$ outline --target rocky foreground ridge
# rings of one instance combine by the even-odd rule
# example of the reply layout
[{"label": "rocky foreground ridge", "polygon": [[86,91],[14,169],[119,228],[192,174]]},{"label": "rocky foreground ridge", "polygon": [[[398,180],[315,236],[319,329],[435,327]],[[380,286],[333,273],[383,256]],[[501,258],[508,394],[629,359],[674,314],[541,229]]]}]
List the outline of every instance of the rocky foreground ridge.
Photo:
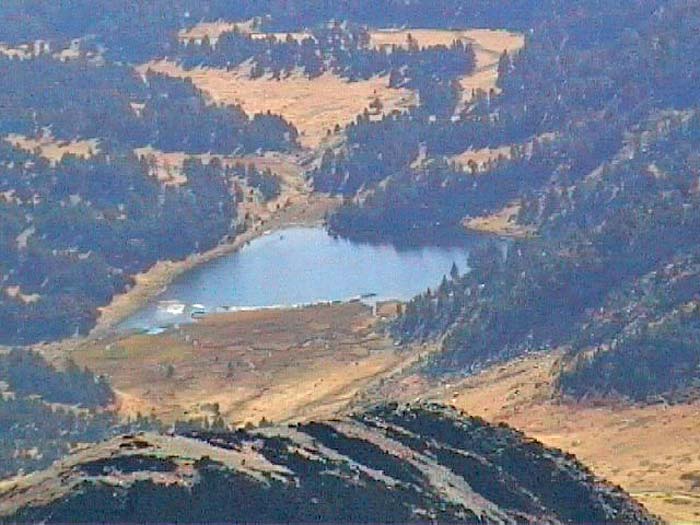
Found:
[{"label": "rocky foreground ridge", "polygon": [[0,523],[39,522],[57,523],[76,522],[277,522],[387,523],[392,522],[537,523],[588,523],[653,524],[659,521],[620,489],[595,477],[572,456],[546,447],[505,426],[494,426],[439,405],[425,404],[413,406],[384,405],[356,415],[323,422],[222,433],[207,432],[184,435],[141,434],[125,436],[78,451],[45,471],[0,483]]}]

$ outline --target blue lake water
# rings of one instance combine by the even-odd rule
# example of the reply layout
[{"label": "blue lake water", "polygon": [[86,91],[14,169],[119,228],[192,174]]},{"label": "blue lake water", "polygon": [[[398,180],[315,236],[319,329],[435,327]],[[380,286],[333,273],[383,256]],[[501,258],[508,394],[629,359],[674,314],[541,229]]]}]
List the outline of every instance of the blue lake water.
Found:
[{"label": "blue lake water", "polygon": [[436,247],[396,248],[390,245],[361,244],[331,237],[322,227],[296,227],[274,232],[256,239],[239,251],[205,264],[180,276],[154,301],[124,321],[119,327],[126,329],[148,329],[191,320],[193,311],[220,311],[224,308],[238,309],[299,305],[325,301],[346,300],[363,295],[375,294],[369,300],[407,300],[429,287],[435,287],[455,262],[461,271],[466,270],[469,247],[479,241],[466,238],[460,246]]}]

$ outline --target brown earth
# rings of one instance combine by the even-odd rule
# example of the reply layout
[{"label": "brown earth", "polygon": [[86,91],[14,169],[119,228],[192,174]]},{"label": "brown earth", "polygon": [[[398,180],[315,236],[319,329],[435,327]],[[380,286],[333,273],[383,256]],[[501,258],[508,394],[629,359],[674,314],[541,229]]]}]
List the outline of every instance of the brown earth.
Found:
[{"label": "brown earth", "polygon": [[505,207],[497,212],[487,216],[471,217],[466,218],[463,222],[464,227],[468,230],[475,232],[514,238],[525,238],[530,237],[536,233],[533,229],[521,225],[516,222],[516,218],[520,208],[520,202],[514,202]]},{"label": "brown earth", "polygon": [[266,76],[255,79],[250,79],[250,66],[245,64],[230,71],[212,68],[196,68],[188,71],[172,61],[157,61],[142,65],[138,69],[142,74],[149,70],[179,78],[190,78],[196,86],[204,91],[214,103],[240,106],[249,114],[270,112],[281,115],[299,129],[301,145],[313,149],[318,148],[327,137],[327,132],[338,125],[342,128],[351,122],[377,98],[381,100],[385,113],[406,108],[417,103],[416,96],[411,90],[388,88],[388,76],[374,77],[365,81],[350,82],[330,73],[311,79],[298,72],[278,81]]},{"label": "brown earth", "polygon": [[377,331],[377,320],[369,306],[354,302],[290,309],[272,309],[209,315],[197,323],[172,328],[160,335],[135,334],[95,337],[77,344],[70,355],[79,365],[108,376],[119,395],[118,411],[125,416],[153,413],[165,422],[221,414],[229,424],[258,423],[263,417],[268,421],[285,422],[332,416],[361,401],[361,394],[375,384],[413,364],[425,349],[396,349],[392,340]]},{"label": "brown earth", "polygon": [[57,164],[65,154],[70,154],[85,158],[89,158],[99,150],[99,144],[97,139],[78,140],[68,141],[59,141],[48,133],[39,138],[33,138],[18,134],[9,134],[3,139],[15,147],[31,153],[37,152],[40,156],[46,159],[53,164]]}]

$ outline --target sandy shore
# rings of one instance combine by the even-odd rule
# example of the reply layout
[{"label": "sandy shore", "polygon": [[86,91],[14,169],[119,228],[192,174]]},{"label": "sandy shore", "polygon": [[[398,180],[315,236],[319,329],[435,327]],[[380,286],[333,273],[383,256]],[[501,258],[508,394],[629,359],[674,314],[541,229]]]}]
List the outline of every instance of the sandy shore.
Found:
[{"label": "sandy shore", "polygon": [[319,195],[295,195],[289,199],[286,206],[271,213],[260,222],[256,223],[235,237],[233,241],[221,244],[209,251],[192,255],[181,261],[160,261],[147,271],[135,276],[135,285],[125,293],[115,296],[110,304],[99,309],[99,318],[90,335],[99,336],[109,332],[118,324],[144,306],[167,287],[176,277],[202,264],[236,251],[254,239],[268,232],[295,226],[314,226],[323,224],[326,214],[340,203],[337,199]]}]

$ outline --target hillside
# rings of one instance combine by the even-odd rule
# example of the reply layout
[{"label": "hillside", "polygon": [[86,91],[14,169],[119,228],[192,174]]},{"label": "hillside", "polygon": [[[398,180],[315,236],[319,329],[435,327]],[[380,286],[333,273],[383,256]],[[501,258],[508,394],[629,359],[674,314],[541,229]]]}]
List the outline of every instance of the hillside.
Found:
[{"label": "hillside", "polygon": [[[243,191],[264,202],[275,198],[277,180],[272,173],[245,172],[217,161],[205,163],[198,157],[205,153],[230,156],[261,151],[292,151],[296,149],[296,130],[282,119],[272,115],[250,116],[238,108],[208,106],[201,91],[187,83],[157,75],[138,76],[129,68],[116,63],[95,64],[84,58],[66,62],[41,54],[21,61],[0,56],[5,75],[0,80],[0,104],[7,109],[0,120],[0,344],[28,344],[88,333],[98,318],[98,309],[134,284],[133,277],[163,260],[181,260],[190,255],[210,250],[246,228]],[[183,154],[182,169],[176,184],[154,172],[143,149],[149,146]],[[65,90],[46,90],[46,85],[63,85]]]},{"label": "hillside", "polygon": [[[0,367],[0,522],[281,522],[656,523],[653,513],[673,522],[700,521],[700,128],[700,0],[147,0],[1,0],[0,10]],[[256,254],[255,240],[289,240],[288,227],[312,227],[328,240],[393,256],[385,275],[378,254],[353,265],[359,280],[346,295],[313,284],[346,284],[351,272],[333,271],[347,256],[323,254],[321,243],[302,241],[293,249],[311,257],[294,268],[284,243],[241,265],[238,256]],[[435,280],[418,297],[398,303],[406,268]],[[132,330],[121,321],[151,306],[158,314]],[[250,293],[280,290],[289,281],[314,297]],[[451,249],[434,271],[423,265],[432,249]],[[209,273],[223,255],[239,270]],[[398,285],[385,298],[371,278]]]},{"label": "hillside", "polygon": [[272,427],[249,431],[195,433],[182,436],[129,435],[78,452],[44,472],[0,484],[3,521],[87,522],[162,521],[195,522],[384,522],[547,523],[597,523],[652,524],[658,521],[620,490],[596,478],[571,456],[549,449],[504,426],[494,427],[437,405],[403,407],[383,406],[351,417],[291,427]]},{"label": "hillside", "polygon": [[[0,165],[0,344],[23,345],[87,334],[104,319],[111,303],[143,282],[142,275],[205,258],[240,246],[243,233],[249,235],[297,196],[300,209],[315,199],[304,179],[326,146],[335,147],[345,142],[345,125],[421,108],[422,114],[441,108],[440,97],[450,83],[469,82],[488,88],[496,83],[498,47],[520,48],[521,35],[498,30],[459,31],[429,27],[411,32],[392,31],[397,24],[425,25],[435,11],[427,4],[414,13],[387,1],[397,20],[369,14],[351,4],[310,11],[303,2],[291,6],[302,15],[289,17],[285,6],[270,2],[236,5],[221,1],[156,3],[139,6],[136,24],[129,2],[100,2],[99,14],[92,3],[73,0],[64,5],[33,7],[12,1],[0,6],[0,64],[7,73],[0,80]],[[271,155],[286,159],[283,167],[259,173],[233,168],[240,163],[266,165]],[[461,13],[459,6],[449,6],[469,24],[492,16],[479,11]],[[284,194],[285,173],[295,171],[294,192]]]},{"label": "hillside", "polygon": [[115,394],[106,379],[78,366],[72,361],[68,361],[62,370],[55,369],[37,353],[17,348],[7,352],[0,349],[0,420],[2,424],[0,435],[0,478],[4,479],[20,473],[27,473],[46,468],[53,462],[70,453],[78,443],[94,443],[122,433],[143,430],[157,431],[162,427],[157,421],[139,416],[128,421],[120,419],[113,409]]},{"label": "hillside", "polygon": [[432,365],[435,372],[478,369],[481,365],[543,349],[562,347],[569,349],[559,383],[562,392],[575,396],[623,396],[641,402],[660,397],[677,400],[695,397],[698,383],[697,320],[697,237],[700,208],[694,150],[700,137],[697,112],[659,112],[630,132],[615,157],[575,182],[566,177],[550,184],[546,192],[525,198],[516,219],[522,226],[538,232],[536,238],[516,241],[505,251],[493,245],[471,253],[469,273],[447,280],[433,292],[414,299],[390,330],[402,341],[440,339],[444,351]]},{"label": "hillside", "polygon": [[536,354],[494,365],[463,379],[434,377],[422,374],[410,375],[393,384],[386,384],[379,395],[395,399],[412,400],[418,398],[448,404],[494,424],[505,423],[544,443],[573,454],[597,475],[621,486],[648,509],[670,523],[697,523],[700,517],[700,498],[697,491],[697,481],[700,470],[700,457],[697,453],[697,436],[699,429],[700,402],[668,404],[631,404],[616,400],[592,400],[580,402],[561,398],[557,393],[556,383],[561,365],[562,351]]},{"label": "hillside", "polygon": [[[623,5],[612,2],[579,2],[558,4],[528,32],[523,49],[502,53],[497,65],[498,75],[495,89],[476,93],[464,109],[457,105],[462,94],[456,85],[435,86],[436,99],[407,115],[389,115],[377,122],[358,122],[347,127],[348,146],[343,152],[329,152],[313,175],[317,189],[347,196],[346,205],[329,219],[331,230],[349,238],[378,240],[430,238],[460,231],[463,219],[491,215],[523,199],[544,196],[552,184],[575,184],[601,165],[612,161],[624,145],[625,137],[661,111],[691,110],[699,104],[693,81],[698,75],[696,31],[698,6],[696,1],[656,1],[636,0]],[[465,169],[456,162],[465,151],[499,150],[511,153],[492,160],[488,169]]]}]

